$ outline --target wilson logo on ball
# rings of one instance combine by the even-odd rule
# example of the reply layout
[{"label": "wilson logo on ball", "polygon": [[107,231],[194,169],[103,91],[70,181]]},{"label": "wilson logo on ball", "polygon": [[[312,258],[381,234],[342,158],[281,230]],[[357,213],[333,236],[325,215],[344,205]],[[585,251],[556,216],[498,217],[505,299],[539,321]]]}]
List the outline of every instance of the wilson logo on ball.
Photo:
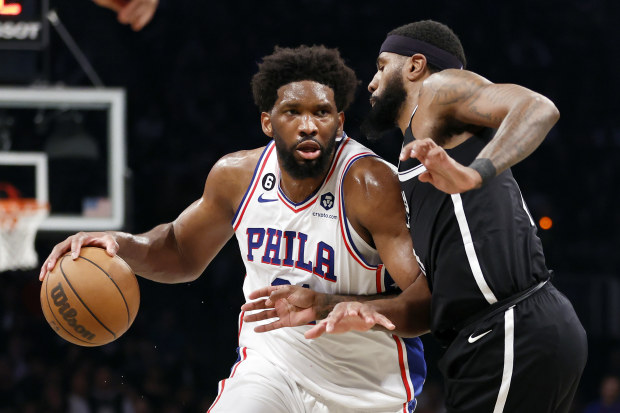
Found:
[{"label": "wilson logo on ball", "polygon": [[51,296],[54,304],[58,309],[59,314],[63,317],[66,322],[70,326],[79,334],[87,340],[92,340],[95,338],[95,334],[89,331],[83,326],[79,324],[76,319],[78,312],[69,305],[67,297],[60,283],[51,290]]}]

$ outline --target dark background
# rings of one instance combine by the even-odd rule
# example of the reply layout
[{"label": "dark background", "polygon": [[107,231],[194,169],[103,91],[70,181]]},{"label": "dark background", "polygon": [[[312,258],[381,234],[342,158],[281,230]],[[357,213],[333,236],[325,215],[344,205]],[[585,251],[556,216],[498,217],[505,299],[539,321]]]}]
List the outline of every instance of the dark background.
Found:
[{"label": "dark background", "polygon": [[[545,247],[548,265],[556,271],[555,284],[570,297],[589,335],[590,355],[573,411],[582,411],[587,402],[596,399],[603,375],[620,373],[620,214],[618,207],[620,145],[618,59],[620,3],[612,0],[436,1],[376,1],[330,0],[205,2],[182,0],[162,0],[153,21],[138,34],[116,22],[114,13],[83,0],[51,0],[50,2],[107,87],[126,87],[128,109],[127,132],[128,162],[131,173],[127,231],[140,232],[175,218],[185,207],[200,196],[207,173],[218,158],[232,151],[260,147],[268,141],[259,128],[259,113],[253,105],[249,83],[261,57],[272,52],[275,45],[323,44],[337,48],[362,81],[355,104],[347,111],[346,131],[393,162],[398,154],[400,139],[396,134],[379,143],[366,143],[357,128],[368,107],[366,86],[375,72],[375,57],[387,31],[407,22],[431,18],[448,24],[461,38],[468,60],[468,68],[497,83],[517,83],[544,94],[557,104],[562,117],[538,150],[513,170],[535,219],[545,216],[553,218],[553,228],[539,233]],[[2,291],[0,355],[0,412],[56,412],[69,411],[70,400],[85,400],[98,407],[110,402],[118,412],[122,403],[137,412],[204,412],[217,392],[217,381],[227,376],[236,356],[236,327],[244,272],[234,239],[195,283],[163,286],[140,278],[142,305],[132,329],[116,342],[100,348],[83,349],[57,339],[39,312],[37,271],[0,273]],[[59,37],[52,30],[48,52],[0,53],[3,85],[39,83],[91,86],[83,71]],[[418,411],[439,412],[441,379],[435,365],[442,352],[432,338],[424,337],[430,373]],[[68,233],[40,233],[36,243],[41,259]]]}]

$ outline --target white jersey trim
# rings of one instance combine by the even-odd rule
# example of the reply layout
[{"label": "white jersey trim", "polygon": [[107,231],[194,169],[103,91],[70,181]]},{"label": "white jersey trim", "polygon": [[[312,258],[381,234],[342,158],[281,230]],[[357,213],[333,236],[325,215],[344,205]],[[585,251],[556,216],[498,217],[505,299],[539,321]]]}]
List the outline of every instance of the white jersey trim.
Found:
[{"label": "white jersey trim", "polygon": [[425,166],[422,164],[420,164],[406,171],[403,171],[398,173],[399,181],[404,182],[405,182],[421,174],[427,170]]},{"label": "white jersey trim", "polygon": [[458,223],[470,267],[476,282],[482,294],[489,304],[492,304],[498,301],[488,285],[485,279],[480,266],[474,246],[471,234],[465,214],[462,201],[460,194],[452,194],[451,196],[454,206],[455,215]]}]

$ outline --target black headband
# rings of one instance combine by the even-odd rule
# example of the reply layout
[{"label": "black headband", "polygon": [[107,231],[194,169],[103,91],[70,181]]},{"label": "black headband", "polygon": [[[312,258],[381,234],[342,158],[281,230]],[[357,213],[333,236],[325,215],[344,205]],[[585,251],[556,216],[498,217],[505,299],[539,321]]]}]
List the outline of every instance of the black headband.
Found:
[{"label": "black headband", "polygon": [[381,46],[380,53],[385,52],[389,52],[407,56],[411,56],[417,53],[423,54],[426,58],[428,62],[441,69],[446,69],[450,68],[459,69],[463,69],[463,63],[456,57],[450,53],[433,45],[426,42],[401,35],[388,35],[386,39]]}]

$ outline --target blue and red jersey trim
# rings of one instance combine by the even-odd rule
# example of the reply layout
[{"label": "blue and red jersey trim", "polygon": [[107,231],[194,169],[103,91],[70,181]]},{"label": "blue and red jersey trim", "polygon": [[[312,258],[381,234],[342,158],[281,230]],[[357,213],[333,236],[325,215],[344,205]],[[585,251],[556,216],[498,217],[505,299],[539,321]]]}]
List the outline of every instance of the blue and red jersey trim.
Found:
[{"label": "blue and red jersey trim", "polygon": [[349,227],[347,223],[346,212],[344,204],[344,187],[343,185],[344,179],[348,171],[354,162],[365,157],[378,157],[377,155],[371,152],[364,152],[359,154],[358,154],[349,159],[340,177],[339,184],[339,192],[340,196],[339,205],[339,215],[340,225],[345,246],[352,257],[364,268],[370,270],[375,270],[379,267],[368,263],[360,253],[355,244],[352,238]]},{"label": "blue and red jersey trim", "polygon": [[279,184],[278,187],[278,197],[286,206],[294,212],[297,213],[306,209],[313,205],[317,200],[319,194],[324,186],[329,180],[333,174],[344,149],[351,139],[345,135],[338,143],[333,161],[329,171],[321,186],[312,194],[306,199],[300,203],[296,203],[290,200],[284,193]]},{"label": "blue and red jersey trim", "polygon": [[260,180],[261,179],[256,179],[261,176],[264,169],[265,165],[275,146],[274,141],[271,141],[265,148],[258,161],[251,181],[233,218],[232,223],[233,229],[236,231],[242,219],[248,204]]}]

